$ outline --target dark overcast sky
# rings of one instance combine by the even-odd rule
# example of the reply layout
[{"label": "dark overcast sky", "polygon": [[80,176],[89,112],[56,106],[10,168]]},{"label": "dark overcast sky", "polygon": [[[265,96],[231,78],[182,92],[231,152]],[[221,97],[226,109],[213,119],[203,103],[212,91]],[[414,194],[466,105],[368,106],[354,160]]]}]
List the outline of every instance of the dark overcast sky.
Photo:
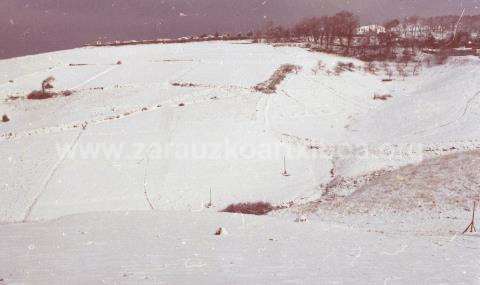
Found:
[{"label": "dark overcast sky", "polygon": [[480,0],[300,0],[0,0],[0,58],[5,58],[49,51],[76,47],[88,42],[92,42],[101,36],[110,40],[147,39],[165,37],[174,37],[193,34],[220,32],[242,32],[257,28],[267,19],[272,19],[279,23],[288,24],[306,16],[330,14],[345,9],[359,14],[363,22],[379,21],[416,14],[422,16],[445,14],[460,14],[464,8],[468,14],[480,14]]}]

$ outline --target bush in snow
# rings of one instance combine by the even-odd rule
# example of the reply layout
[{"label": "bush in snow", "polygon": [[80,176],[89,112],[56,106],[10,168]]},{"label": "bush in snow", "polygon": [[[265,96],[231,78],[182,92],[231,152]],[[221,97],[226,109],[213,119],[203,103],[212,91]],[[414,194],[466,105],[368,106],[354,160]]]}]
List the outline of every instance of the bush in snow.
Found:
[{"label": "bush in snow", "polygon": [[73,94],[73,92],[68,90],[60,92],[45,92],[36,90],[27,95],[27,99],[32,100],[42,100],[51,98],[59,96],[63,96],[65,97],[69,96]]},{"label": "bush in snow", "polygon": [[341,62],[337,62],[337,64],[335,67],[335,74],[338,75],[339,75],[345,71],[354,71],[355,69],[355,65],[352,63],[351,62],[347,63]]},{"label": "bush in snow", "polygon": [[404,80],[405,78],[406,76],[407,78],[407,74],[406,69],[408,66],[408,64],[406,63],[397,63],[396,66],[397,71],[399,76],[401,76]]},{"label": "bush in snow", "polygon": [[36,90],[27,95],[27,99],[34,100],[41,100],[45,99],[52,98],[54,94],[50,92],[45,92]]},{"label": "bush in snow", "polygon": [[377,71],[377,68],[375,63],[373,62],[366,62],[364,67],[364,71],[371,74],[376,75]]},{"label": "bush in snow", "polygon": [[318,73],[319,72],[325,69],[326,65],[320,60],[319,60],[316,66],[313,68],[312,69],[313,74],[317,75]]},{"label": "bush in snow", "polygon": [[249,203],[244,203],[232,204],[220,212],[237,213],[239,213],[253,215],[265,215],[272,211],[276,209],[276,208],[269,203],[263,202],[257,202],[253,203],[247,202]]},{"label": "bush in snow", "polygon": [[10,121],[10,120],[6,114],[5,113],[2,117],[2,122],[5,123]]},{"label": "bush in snow", "polygon": [[55,82],[55,78],[51,76],[49,76],[49,77],[42,81],[41,87],[41,91],[35,90],[31,92],[31,93],[27,95],[27,99],[34,100],[40,100],[47,99],[59,96],[63,96],[65,97],[69,96],[73,94],[73,91],[67,90],[59,92],[58,92],[49,91],[54,88],[53,85],[54,80]]},{"label": "bush in snow", "polygon": [[378,100],[385,101],[393,97],[393,96],[389,94],[385,94],[383,95],[375,93],[373,98],[374,100]]}]

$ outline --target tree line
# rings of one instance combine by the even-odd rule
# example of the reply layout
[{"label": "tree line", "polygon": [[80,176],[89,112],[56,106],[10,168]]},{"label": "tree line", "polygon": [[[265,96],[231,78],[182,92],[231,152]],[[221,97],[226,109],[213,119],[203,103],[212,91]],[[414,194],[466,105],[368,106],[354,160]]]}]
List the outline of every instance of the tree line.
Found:
[{"label": "tree line", "polygon": [[331,16],[325,16],[305,18],[290,27],[275,25],[272,21],[266,22],[263,28],[254,34],[255,41],[261,39],[271,42],[306,42],[313,49],[326,52],[330,52],[359,57],[366,60],[370,59],[380,60],[401,58],[406,60],[420,50],[431,49],[451,49],[462,46],[480,47],[480,15],[470,16],[456,16],[452,15],[431,17],[421,17],[413,16],[400,19],[394,19],[378,25],[382,29],[360,34],[356,32],[359,27],[359,17],[350,12],[343,11]]}]

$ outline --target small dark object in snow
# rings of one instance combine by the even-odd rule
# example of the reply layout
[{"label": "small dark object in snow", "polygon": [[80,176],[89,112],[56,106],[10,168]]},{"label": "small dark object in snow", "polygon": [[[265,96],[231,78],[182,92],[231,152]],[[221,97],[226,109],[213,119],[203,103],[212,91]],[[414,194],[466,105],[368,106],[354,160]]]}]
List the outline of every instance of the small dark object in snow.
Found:
[{"label": "small dark object in snow", "polygon": [[295,219],[295,222],[300,223],[304,223],[308,221],[307,217],[303,215],[300,216]]},{"label": "small dark object in snow", "polygon": [[14,81],[13,80],[9,80],[9,83],[14,83]]},{"label": "small dark object in snow", "polygon": [[388,94],[383,95],[375,94],[374,93],[374,98],[372,99],[377,100],[385,101],[393,97],[392,95]]},{"label": "small dark object in snow", "polygon": [[215,235],[220,236],[220,235],[224,235],[226,234],[226,230],[221,227],[217,229],[215,233]]},{"label": "small dark object in snow", "polygon": [[118,60],[116,64],[118,65],[122,65],[122,61],[119,60],[119,62]]},{"label": "small dark object in snow", "polygon": [[175,82],[171,83],[172,86],[179,87],[198,87],[198,85],[193,83],[183,82]]},{"label": "small dark object in snow", "polygon": [[9,96],[8,99],[9,100],[13,101],[16,100],[20,99],[20,96]]},{"label": "small dark object in snow", "polygon": [[147,111],[149,109],[146,107],[144,107],[140,110],[143,111]]},{"label": "small dark object in snow", "polygon": [[390,82],[394,80],[391,79],[382,79],[382,82]]},{"label": "small dark object in snow", "polygon": [[183,103],[181,103],[177,106],[184,107],[186,105]]},{"label": "small dark object in snow", "polygon": [[6,114],[5,113],[2,117],[2,122],[5,123],[10,121],[10,120]]}]

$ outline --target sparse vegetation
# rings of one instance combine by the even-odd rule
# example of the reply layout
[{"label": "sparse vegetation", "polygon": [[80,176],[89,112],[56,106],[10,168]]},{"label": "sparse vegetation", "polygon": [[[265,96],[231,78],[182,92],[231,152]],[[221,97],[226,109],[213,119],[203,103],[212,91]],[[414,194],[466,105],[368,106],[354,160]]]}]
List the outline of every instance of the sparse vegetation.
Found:
[{"label": "sparse vegetation", "polygon": [[232,204],[220,212],[237,213],[252,215],[265,215],[272,211],[276,209],[277,208],[273,206],[269,203],[263,202],[257,202],[253,203],[246,203]]},{"label": "sparse vegetation", "polygon": [[254,90],[267,94],[271,94],[276,92],[277,88],[278,85],[285,79],[287,75],[294,72],[296,73],[302,68],[298,66],[290,64],[285,64],[281,66],[280,66],[268,80],[264,82],[260,83],[255,86],[254,85]]},{"label": "sparse vegetation", "polygon": [[378,100],[385,101],[393,97],[392,95],[388,94],[383,94],[383,95],[375,93],[373,98],[374,100]]},{"label": "sparse vegetation", "polygon": [[175,82],[171,83],[172,86],[179,87],[197,87],[200,85],[196,84],[187,82]]},{"label": "sparse vegetation", "polygon": [[41,100],[48,99],[60,96],[67,97],[73,94],[73,91],[68,90],[59,92],[44,92],[36,90],[27,95],[27,99],[32,100]]},{"label": "sparse vegetation", "polygon": [[52,98],[54,94],[52,93],[54,92],[45,92],[36,90],[27,95],[27,99],[34,100],[40,100]]},{"label": "sparse vegetation", "polygon": [[313,68],[312,69],[313,74],[317,75],[320,71],[325,70],[326,65],[320,60],[319,60],[316,66]]},{"label": "sparse vegetation", "polygon": [[73,94],[73,91],[67,90],[59,92],[58,92],[49,91],[54,88],[53,85],[54,80],[55,81],[54,77],[51,76],[43,80],[41,85],[42,89],[41,91],[37,90],[32,91],[31,93],[27,95],[27,99],[32,100],[42,100],[60,96],[64,96],[65,97],[69,96]]},{"label": "sparse vegetation", "polygon": [[364,71],[367,73],[374,75],[378,74],[377,73],[377,68],[375,63],[373,62],[366,62],[364,67]]},{"label": "sparse vegetation", "polygon": [[344,72],[347,71],[355,71],[355,66],[352,62],[346,63],[339,61],[336,65],[334,71],[335,75],[339,75]]},{"label": "sparse vegetation", "polygon": [[400,62],[396,64],[396,68],[398,75],[404,79],[405,79],[406,76],[407,78],[406,67],[409,65],[402,63],[400,63]]}]

